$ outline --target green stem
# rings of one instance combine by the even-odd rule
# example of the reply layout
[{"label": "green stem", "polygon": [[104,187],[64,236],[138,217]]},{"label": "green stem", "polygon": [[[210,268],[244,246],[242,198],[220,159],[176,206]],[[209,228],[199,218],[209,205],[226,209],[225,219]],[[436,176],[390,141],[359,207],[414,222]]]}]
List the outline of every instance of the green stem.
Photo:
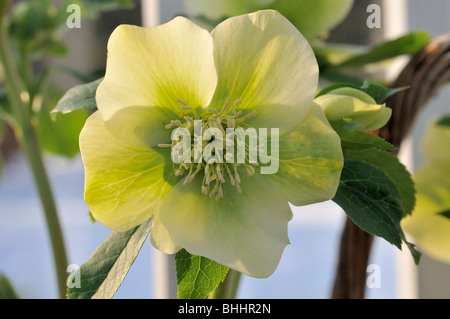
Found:
[{"label": "green stem", "polygon": [[43,160],[37,137],[36,129],[33,125],[31,119],[30,111],[26,104],[22,101],[21,94],[23,94],[22,83],[18,74],[14,61],[3,25],[3,15],[5,14],[9,1],[5,0],[0,4],[0,57],[4,70],[8,99],[15,118],[17,122],[16,131],[16,135],[21,146],[26,156],[34,177],[35,183],[38,190],[45,216],[52,246],[58,282],[59,297],[65,298],[66,292],[67,260],[64,242],[54,199],[50,184]]},{"label": "green stem", "polygon": [[235,299],[237,295],[237,292],[239,285],[241,277],[241,273],[237,271],[230,269],[226,277],[222,283],[207,297],[210,299]]}]

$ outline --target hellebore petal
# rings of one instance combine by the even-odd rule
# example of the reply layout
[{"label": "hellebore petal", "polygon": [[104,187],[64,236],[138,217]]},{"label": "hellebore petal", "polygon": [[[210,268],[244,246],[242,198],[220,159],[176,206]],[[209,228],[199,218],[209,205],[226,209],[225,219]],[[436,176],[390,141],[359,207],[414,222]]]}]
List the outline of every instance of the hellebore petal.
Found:
[{"label": "hellebore petal", "polygon": [[112,229],[118,231],[125,231],[144,222],[158,212],[161,201],[176,182],[171,163],[169,150],[155,150],[147,147],[141,148],[123,143],[114,137],[106,127],[100,113],[98,111],[89,117],[80,135],[80,146],[82,159],[85,167],[85,200],[95,219]]},{"label": "hellebore petal", "polygon": [[121,25],[116,28],[109,38],[108,47],[108,56],[105,77],[97,89],[96,98],[99,110],[105,120],[109,120],[116,111],[129,106],[155,106],[166,107],[178,113],[180,105],[177,98],[195,107],[201,106],[205,107],[209,104],[217,83],[217,74],[215,70],[212,51],[212,39],[209,33],[185,18],[177,17],[170,22],[153,28],[145,28],[128,25]]},{"label": "hellebore petal", "polygon": [[414,239],[420,249],[431,257],[446,263],[450,263],[450,161],[450,127],[438,125],[433,120],[428,126],[422,143],[422,147],[426,160],[425,164],[413,175],[416,189],[416,204],[412,214],[402,221],[402,226]]},{"label": "hellebore petal", "polygon": [[161,206],[160,217],[170,234],[173,241],[195,255],[205,256],[219,263],[230,267],[250,276],[261,278],[270,276],[277,267],[284,249],[289,242],[287,234],[288,222],[292,217],[292,213],[288,204],[277,189],[274,184],[259,174],[249,177],[242,173],[242,194],[238,193],[229,183],[224,186],[224,200],[217,201],[198,192],[202,180],[198,178],[188,185],[177,184],[169,193]]},{"label": "hellebore petal", "polygon": [[276,174],[266,175],[274,183],[289,202],[296,206],[306,205],[332,199],[337,190],[343,165],[343,157],[339,137],[329,124],[320,106],[314,103],[307,115],[299,125],[288,133],[279,137],[279,154],[270,154],[273,160],[279,159],[279,169]]},{"label": "hellebore petal", "polygon": [[431,257],[446,263],[450,263],[450,218],[439,214],[445,211],[450,211],[450,180],[448,177],[450,173],[450,164],[447,162],[430,162],[422,166],[414,176],[417,191],[416,200],[416,207],[411,215],[402,220],[402,226],[408,234],[414,238],[414,241],[420,249]]},{"label": "hellebore petal", "polygon": [[427,161],[450,161],[450,127],[441,125],[429,125],[422,144],[422,152]]},{"label": "hellebore petal", "polygon": [[257,111],[258,115],[252,122],[253,128],[264,127],[279,127],[281,133],[290,130],[298,124],[306,114],[314,98],[318,83],[318,66],[313,52],[308,42],[292,24],[278,12],[271,10],[265,10],[246,15],[230,18],[218,25],[212,32],[215,62],[219,78],[217,88],[211,106],[219,109],[229,97],[233,101],[240,100],[241,104],[235,110],[248,110]]},{"label": "hellebore petal", "polygon": [[152,225],[152,229],[150,235],[150,239],[151,243],[155,248],[164,253],[169,254],[174,254],[178,252],[182,248],[173,242],[167,229],[162,222],[159,214],[155,214],[153,218]]},{"label": "hellebore petal", "polygon": [[377,104],[375,100],[366,93],[354,88],[340,88],[329,92],[316,98],[314,102],[320,105],[329,121],[336,121],[345,118],[350,118],[356,123],[359,130],[366,131],[375,130],[384,126],[389,120],[393,111],[384,104]]}]

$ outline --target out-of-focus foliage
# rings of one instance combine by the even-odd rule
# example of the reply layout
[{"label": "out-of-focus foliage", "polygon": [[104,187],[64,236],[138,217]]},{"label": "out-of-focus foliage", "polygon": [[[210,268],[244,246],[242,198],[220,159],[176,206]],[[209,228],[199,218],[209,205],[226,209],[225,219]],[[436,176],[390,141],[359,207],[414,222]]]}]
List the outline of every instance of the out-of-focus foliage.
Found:
[{"label": "out-of-focus foliage", "polygon": [[355,0],[298,0],[294,1],[290,0],[251,0],[247,1],[235,0],[218,0],[214,1],[206,0],[185,0],[184,2],[190,17],[209,24],[211,28],[226,18],[264,9],[274,9],[278,11],[295,25],[304,36],[310,40],[324,34],[339,24],[348,14]]},{"label": "out-of-focus foliage", "polygon": [[[69,31],[67,21],[72,12],[69,5],[78,5],[80,17],[97,17],[100,12],[122,8],[129,8],[133,6],[133,0],[88,0],[70,1],[35,0],[31,1],[17,1],[10,9],[4,21],[8,38],[10,42],[20,79],[25,90],[23,97],[29,108],[33,123],[37,126],[37,130],[43,150],[54,154],[68,157],[72,157],[79,153],[78,136],[89,114],[84,109],[69,115],[50,117],[50,113],[65,92],[50,80],[52,75],[58,72],[63,72],[81,81],[90,81],[99,77],[95,70],[84,73],[69,66],[55,63],[57,58],[67,55],[69,51],[63,40],[64,34]],[[5,81],[2,74],[4,69],[0,67],[0,118],[14,127],[15,123],[14,116],[10,110],[5,88]],[[37,68],[35,64],[45,60],[44,68]]]},{"label": "out-of-focus foliage", "polygon": [[418,247],[431,257],[443,262],[450,263],[450,154],[450,116],[439,121],[434,121],[430,123],[423,141],[423,150],[425,162],[413,175],[417,190],[417,203],[412,215],[403,221],[402,225],[405,229],[414,239],[417,243]]}]

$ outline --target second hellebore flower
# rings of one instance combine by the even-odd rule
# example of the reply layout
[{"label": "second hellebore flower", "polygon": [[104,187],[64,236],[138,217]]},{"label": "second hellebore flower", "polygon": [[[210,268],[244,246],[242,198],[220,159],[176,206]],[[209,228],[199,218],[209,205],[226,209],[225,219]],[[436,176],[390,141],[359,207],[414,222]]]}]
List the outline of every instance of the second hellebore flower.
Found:
[{"label": "second hellebore flower", "polygon": [[[313,103],[318,81],[318,67],[312,50],[306,40],[292,24],[276,11],[268,10],[227,19],[210,33],[182,17],[178,17],[166,24],[151,28],[122,25],[115,30],[109,40],[106,74],[96,93],[98,111],[89,118],[80,136],[80,146],[86,172],[85,199],[95,219],[116,231],[125,231],[153,217],[151,241],[156,248],[171,255],[183,247],[192,254],[206,257],[254,277],[267,277],[276,269],[284,249],[288,243],[287,226],[292,214],[289,204],[303,205],[332,199],[336,191],[343,163],[339,138],[330,126],[320,107]],[[175,128],[191,130],[195,121],[204,129],[213,127],[220,130],[246,128],[278,128],[280,146],[265,156],[276,160],[277,173],[268,175],[261,174],[263,162],[252,163],[247,156],[245,163],[222,162],[174,163],[170,155],[176,143],[170,139]],[[211,140],[200,143],[200,151],[206,149]],[[247,151],[253,147],[245,144]]]},{"label": "second hellebore flower", "polygon": [[412,214],[402,221],[402,225],[415,241],[420,249],[429,256],[441,262],[450,264],[450,164],[449,160],[450,156],[450,127],[444,125],[440,125],[433,119],[429,124],[423,140],[423,152],[425,163],[414,173],[413,177],[417,191],[416,200],[416,205]]}]

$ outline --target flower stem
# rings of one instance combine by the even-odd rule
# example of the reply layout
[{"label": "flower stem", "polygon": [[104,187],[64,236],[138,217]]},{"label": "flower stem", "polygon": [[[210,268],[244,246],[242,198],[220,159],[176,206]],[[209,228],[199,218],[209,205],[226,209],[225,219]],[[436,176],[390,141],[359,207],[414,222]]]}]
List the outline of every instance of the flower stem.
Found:
[{"label": "flower stem", "polygon": [[9,0],[4,0],[0,5],[0,60],[3,66],[6,82],[7,96],[17,124],[15,127],[16,136],[26,156],[32,172],[45,214],[48,229],[52,246],[58,282],[59,298],[65,298],[66,290],[67,264],[67,259],[63,237],[53,195],[47,173],[44,164],[40,147],[38,142],[36,130],[32,123],[31,118],[30,111],[27,104],[21,99],[21,94],[23,94],[22,83],[18,74],[7,38],[5,29],[3,23],[3,18],[8,6]]},{"label": "flower stem", "polygon": [[234,299],[236,298],[239,285],[241,277],[241,273],[235,270],[230,269],[226,277],[222,283],[207,297],[210,299]]}]

